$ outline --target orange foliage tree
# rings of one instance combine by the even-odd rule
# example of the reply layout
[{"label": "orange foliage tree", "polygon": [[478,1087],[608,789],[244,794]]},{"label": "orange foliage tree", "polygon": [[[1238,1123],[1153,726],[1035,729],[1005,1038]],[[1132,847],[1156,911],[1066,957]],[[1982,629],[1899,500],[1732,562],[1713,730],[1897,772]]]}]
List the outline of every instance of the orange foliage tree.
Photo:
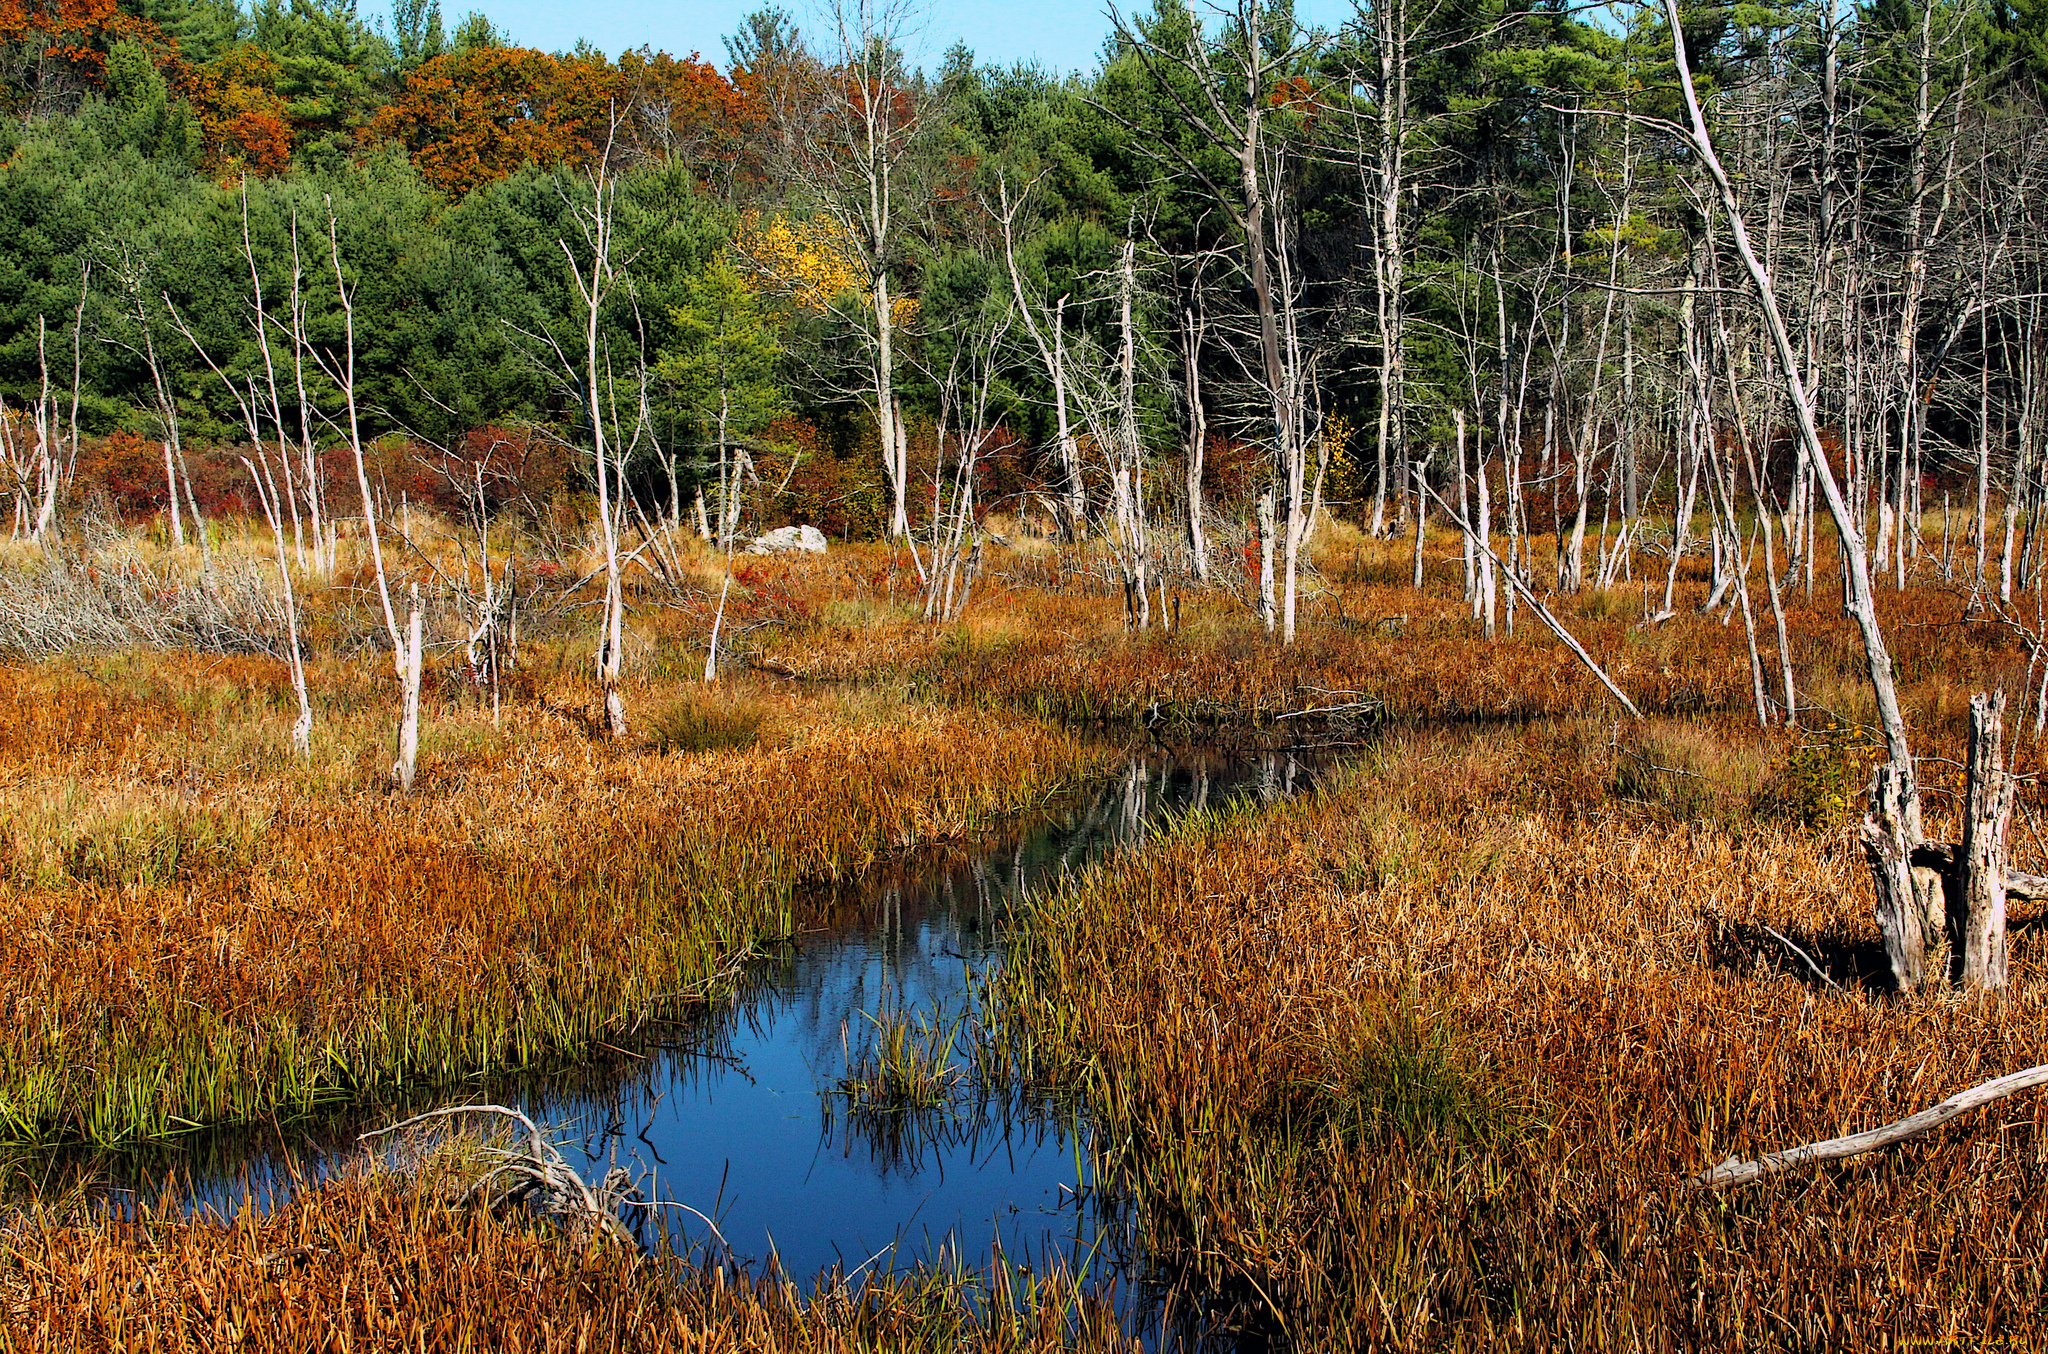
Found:
[{"label": "orange foliage tree", "polygon": [[288,104],[276,89],[281,69],[271,56],[249,43],[225,51],[212,62],[187,69],[179,88],[192,106],[202,128],[206,170],[218,176],[228,177],[247,173],[264,175],[282,172],[288,165],[293,146]]},{"label": "orange foliage tree", "polygon": [[402,97],[378,112],[369,128],[374,139],[401,142],[424,178],[449,195],[461,195],[504,178],[526,163],[586,163],[600,153],[608,138],[617,97],[618,73],[603,60],[558,59],[534,49],[485,47],[435,57],[408,76]]},{"label": "orange foliage tree", "polygon": [[627,111],[626,127],[635,152],[645,159],[682,161],[706,184],[729,189],[734,182],[761,177],[757,133],[764,123],[764,109],[757,93],[734,85],[695,53],[682,59],[644,47],[621,54],[617,66],[621,106]]},{"label": "orange foliage tree", "polygon": [[104,89],[106,53],[119,42],[132,41],[147,47],[160,67],[175,60],[175,50],[154,24],[120,11],[115,0],[0,0],[0,96],[9,115],[34,116],[72,108],[86,91]]},{"label": "orange foliage tree", "polygon": [[530,48],[479,48],[433,58],[408,77],[402,95],[370,123],[373,138],[402,143],[424,178],[451,195],[462,195],[503,178],[525,164],[588,164],[609,148],[627,160],[682,161],[704,181],[722,186],[760,172],[753,150],[762,117],[758,99],[734,86],[696,55],[681,59],[645,48],[623,54],[616,66],[599,58],[557,58]]}]

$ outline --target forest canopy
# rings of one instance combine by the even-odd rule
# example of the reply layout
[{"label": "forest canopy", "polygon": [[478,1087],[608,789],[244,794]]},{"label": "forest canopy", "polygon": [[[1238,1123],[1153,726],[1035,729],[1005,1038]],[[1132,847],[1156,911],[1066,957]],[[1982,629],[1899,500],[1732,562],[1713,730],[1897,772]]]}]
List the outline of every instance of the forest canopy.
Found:
[{"label": "forest canopy", "polygon": [[[929,72],[905,62],[898,14],[851,2],[801,21],[770,7],[746,18],[723,55],[520,49],[478,14],[450,23],[433,0],[404,0],[387,29],[342,0],[8,0],[0,6],[0,394],[19,418],[62,407],[71,473],[82,452],[131,514],[163,506],[167,484],[120,471],[122,448],[179,438],[201,448],[248,440],[236,391],[294,365],[269,418],[316,441],[341,438],[343,342],[363,436],[443,453],[495,428],[588,450],[593,410],[632,408],[623,469],[635,498],[671,513],[705,493],[718,520],[817,519],[839,534],[905,533],[973,432],[979,507],[1036,505],[1051,519],[1180,518],[1199,549],[1202,514],[1347,512],[1383,532],[1415,511],[1419,485],[1444,485],[1461,425],[1479,458],[1512,446],[1563,470],[1556,513],[1635,512],[1685,436],[1684,320],[1696,298],[1741,286],[1687,137],[1664,9],[1581,11],[1518,0],[1366,0],[1335,30],[1303,28],[1284,5],[1211,12],[1161,0],[1120,20],[1094,71],[1073,77],[979,63],[958,44]],[[2026,460],[2038,420],[2030,387],[2048,11],[2027,3],[1878,0],[1864,7],[1682,6],[1685,52],[1778,282],[1824,365],[1816,406],[1876,502]],[[598,366],[578,375],[577,220],[599,195],[617,193]],[[1772,479],[1768,442],[1784,420],[1762,395],[1746,415]],[[1756,341],[1739,315],[1710,339],[1746,354]],[[576,488],[577,459],[547,459]]]}]

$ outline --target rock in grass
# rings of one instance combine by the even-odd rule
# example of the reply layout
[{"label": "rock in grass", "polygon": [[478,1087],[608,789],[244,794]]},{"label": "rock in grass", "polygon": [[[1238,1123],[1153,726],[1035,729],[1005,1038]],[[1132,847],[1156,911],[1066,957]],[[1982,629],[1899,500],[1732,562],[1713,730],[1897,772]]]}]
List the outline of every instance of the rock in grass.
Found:
[{"label": "rock in grass", "polygon": [[776,528],[755,539],[749,547],[750,552],[755,554],[806,553],[826,553],[827,539],[820,529],[809,525]]}]

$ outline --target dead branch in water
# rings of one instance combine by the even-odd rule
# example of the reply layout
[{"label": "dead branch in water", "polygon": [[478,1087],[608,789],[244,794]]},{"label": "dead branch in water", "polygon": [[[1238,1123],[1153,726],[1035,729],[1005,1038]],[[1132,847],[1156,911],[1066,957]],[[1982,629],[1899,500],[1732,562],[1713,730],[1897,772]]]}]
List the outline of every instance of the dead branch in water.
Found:
[{"label": "dead branch in water", "polygon": [[521,1111],[498,1105],[462,1105],[433,1110],[358,1136],[361,1142],[434,1119],[461,1114],[494,1114],[514,1120],[525,1129],[526,1147],[521,1151],[486,1148],[485,1153],[501,1161],[469,1190],[467,1199],[484,1198],[501,1177],[511,1177],[519,1182],[505,1197],[535,1190],[544,1196],[548,1211],[566,1219],[570,1233],[580,1241],[598,1234],[631,1248],[637,1243],[616,1214],[619,1206],[631,1202],[631,1181],[622,1170],[612,1170],[595,1188],[584,1181],[529,1117]]}]

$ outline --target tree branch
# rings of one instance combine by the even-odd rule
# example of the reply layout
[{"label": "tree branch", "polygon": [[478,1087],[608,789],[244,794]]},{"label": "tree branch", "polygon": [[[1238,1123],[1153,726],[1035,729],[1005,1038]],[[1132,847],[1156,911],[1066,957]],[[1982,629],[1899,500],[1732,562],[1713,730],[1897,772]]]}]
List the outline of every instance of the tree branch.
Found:
[{"label": "tree branch", "polygon": [[2048,1063],[1977,1085],[1908,1118],[1868,1131],[1801,1146],[1748,1162],[1732,1158],[1687,1182],[1696,1187],[1716,1188],[1742,1184],[1812,1162],[1840,1159],[1867,1153],[1924,1134],[1963,1113],[2048,1082]]}]

